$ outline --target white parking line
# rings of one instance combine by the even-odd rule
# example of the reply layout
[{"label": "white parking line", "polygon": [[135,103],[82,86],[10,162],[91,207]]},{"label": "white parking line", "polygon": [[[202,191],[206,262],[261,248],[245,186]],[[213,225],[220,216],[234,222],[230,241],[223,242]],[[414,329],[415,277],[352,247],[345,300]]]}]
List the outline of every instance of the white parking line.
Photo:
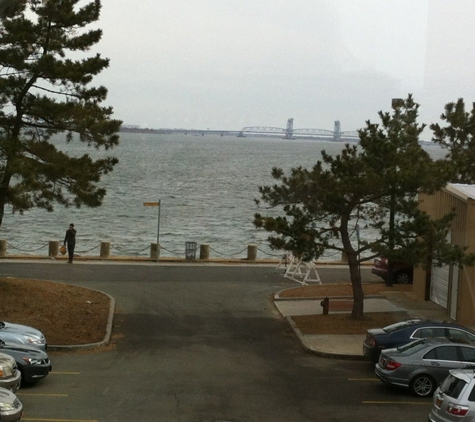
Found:
[{"label": "white parking line", "polygon": [[23,418],[20,420],[24,421],[35,422],[98,422],[98,420],[86,420],[66,419],[50,419],[30,418]]},{"label": "white parking line", "polygon": [[401,401],[362,401],[362,404],[377,404],[386,405],[390,404],[399,405],[403,404],[416,405],[422,405],[431,406],[433,402],[419,402]]},{"label": "white parking line", "polygon": [[50,393],[27,393],[17,392],[16,395],[19,396],[37,396],[56,397],[68,397],[68,394]]},{"label": "white parking line", "polygon": [[50,375],[80,375],[80,372],[50,372]]}]

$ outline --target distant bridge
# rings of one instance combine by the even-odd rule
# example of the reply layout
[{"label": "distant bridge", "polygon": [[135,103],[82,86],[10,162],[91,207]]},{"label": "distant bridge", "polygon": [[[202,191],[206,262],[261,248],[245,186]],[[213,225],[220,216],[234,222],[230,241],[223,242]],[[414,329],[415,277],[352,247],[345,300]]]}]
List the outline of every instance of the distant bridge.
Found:
[{"label": "distant bridge", "polygon": [[293,124],[293,118],[289,118],[287,122],[286,128],[282,128],[262,126],[258,126],[244,127],[240,133],[243,136],[256,134],[273,136],[280,135],[285,139],[294,139],[298,137],[309,137],[321,139],[330,139],[334,141],[351,140],[359,140],[358,131],[341,131],[341,126],[340,121],[335,121],[334,130],[316,129],[310,128],[294,129]]},{"label": "distant bridge", "polygon": [[205,135],[232,136],[244,137],[249,136],[278,136],[285,139],[310,138],[323,140],[342,141],[357,141],[359,138],[357,131],[341,131],[341,126],[340,121],[335,121],[334,130],[316,129],[308,128],[298,129],[294,129],[293,124],[293,118],[289,118],[287,122],[286,128],[259,126],[244,127],[239,131],[224,130],[178,129],[150,129],[132,125],[123,125],[120,131],[127,132],[154,133],[159,134],[171,134],[182,133],[186,135],[203,136]]}]

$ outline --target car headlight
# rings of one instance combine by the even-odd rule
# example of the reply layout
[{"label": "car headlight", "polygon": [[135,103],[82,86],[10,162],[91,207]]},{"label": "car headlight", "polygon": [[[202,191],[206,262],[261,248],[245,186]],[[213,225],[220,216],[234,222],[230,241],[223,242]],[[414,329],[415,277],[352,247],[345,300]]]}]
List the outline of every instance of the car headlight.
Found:
[{"label": "car headlight", "polygon": [[16,409],[13,403],[1,402],[0,403],[0,411],[11,411]]},{"label": "car headlight", "polygon": [[13,374],[12,370],[7,366],[0,366],[0,378],[7,378],[12,376]]},{"label": "car headlight", "polygon": [[29,336],[25,336],[25,337],[29,343],[36,344],[43,344],[43,342],[41,338]]},{"label": "car headlight", "polygon": [[26,357],[22,357],[22,360],[26,362],[27,364],[34,365],[40,365],[42,364],[42,360],[40,359]]}]

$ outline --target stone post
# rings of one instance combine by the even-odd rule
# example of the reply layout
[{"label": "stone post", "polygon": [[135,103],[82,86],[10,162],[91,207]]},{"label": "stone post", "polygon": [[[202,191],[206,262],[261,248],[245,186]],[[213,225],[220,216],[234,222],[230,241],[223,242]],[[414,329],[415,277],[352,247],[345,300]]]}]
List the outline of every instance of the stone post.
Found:
[{"label": "stone post", "polygon": [[210,252],[209,254],[210,248],[209,244],[201,244],[200,247],[200,260],[209,260]]},{"label": "stone post", "polygon": [[158,261],[160,254],[160,247],[159,245],[157,249],[157,243],[151,243],[150,248],[150,258]]},{"label": "stone post", "polygon": [[54,258],[58,256],[59,250],[59,241],[50,241],[49,244],[49,249],[48,256]]},{"label": "stone post", "polygon": [[257,258],[257,245],[255,244],[249,244],[248,247],[247,256],[247,260],[251,261],[255,261]]},{"label": "stone post", "polygon": [[100,258],[109,258],[110,254],[110,242],[101,242],[100,249]]},{"label": "stone post", "polygon": [[2,257],[6,256],[7,252],[7,241],[3,239],[0,239],[0,257]]}]

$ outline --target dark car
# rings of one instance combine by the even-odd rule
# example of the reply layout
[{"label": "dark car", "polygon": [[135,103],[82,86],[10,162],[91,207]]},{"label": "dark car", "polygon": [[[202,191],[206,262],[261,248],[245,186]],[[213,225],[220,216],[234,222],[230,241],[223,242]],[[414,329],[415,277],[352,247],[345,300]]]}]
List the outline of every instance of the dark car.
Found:
[{"label": "dark car", "polygon": [[446,338],[456,342],[475,345],[475,332],[467,328],[451,322],[447,322],[419,319],[413,319],[400,322],[381,328],[368,329],[363,345],[363,352],[366,357],[374,362],[378,362],[381,350],[385,349],[398,347],[417,339],[426,338]]},{"label": "dark car", "polygon": [[[412,266],[401,261],[394,261],[394,272],[393,279],[394,283],[401,284],[411,284],[413,280],[413,266]],[[388,260],[383,257],[378,257],[374,259],[372,270],[372,273],[386,280],[387,280],[388,270]]]},{"label": "dark car", "polygon": [[449,370],[466,368],[475,365],[475,346],[463,344],[452,343],[447,339],[419,339],[403,346],[382,351],[379,361],[375,367],[375,374],[384,382],[389,385],[408,388],[416,395],[420,397],[427,397],[432,395],[436,389],[445,379],[449,374]]},{"label": "dark car", "polygon": [[48,375],[52,369],[50,360],[47,353],[37,348],[22,344],[6,343],[2,340],[0,340],[0,352],[13,357],[21,374],[21,382],[28,384],[34,383]]}]

